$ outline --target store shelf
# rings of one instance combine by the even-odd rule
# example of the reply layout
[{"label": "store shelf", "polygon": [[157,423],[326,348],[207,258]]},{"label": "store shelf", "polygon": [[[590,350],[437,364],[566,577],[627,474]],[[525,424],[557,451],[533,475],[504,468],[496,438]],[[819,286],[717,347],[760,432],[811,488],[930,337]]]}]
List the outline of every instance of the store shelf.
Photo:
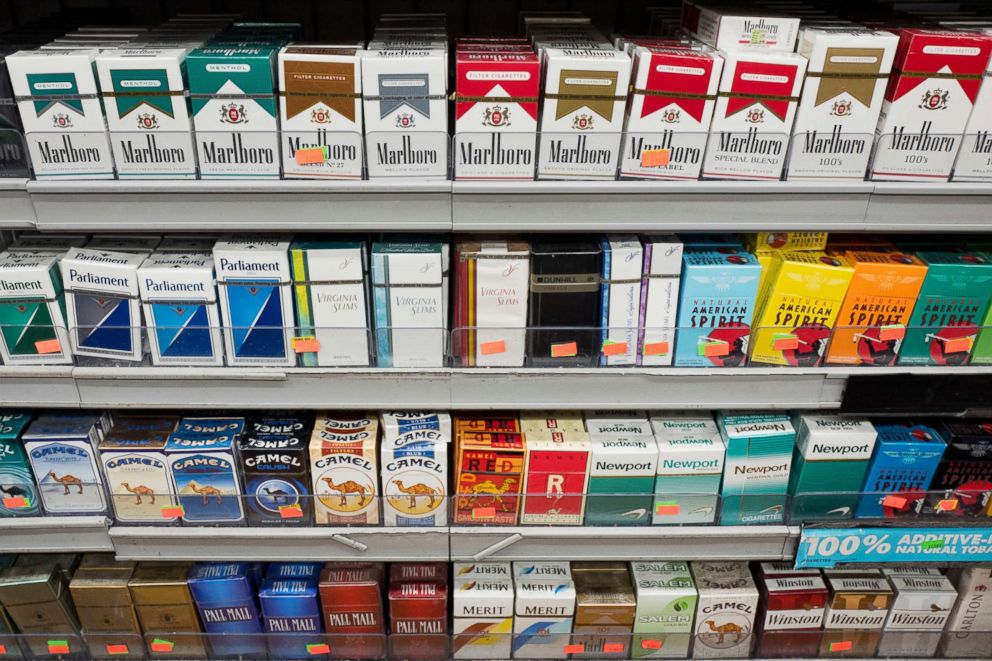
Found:
[{"label": "store shelf", "polygon": [[27,184],[36,211],[38,228],[44,230],[110,231],[131,230],[160,231],[169,230],[198,231],[389,230],[449,230],[451,214],[450,186],[449,182],[397,179],[382,181],[216,181],[32,181]]},{"label": "store shelf", "polygon": [[201,561],[223,559],[231,561],[283,561],[289,559],[296,561],[363,560],[376,561],[432,560],[447,561],[449,557],[448,528],[349,528],[327,527],[303,528],[142,527],[112,527],[109,534],[119,560],[156,560]]},{"label": "store shelf", "polygon": [[73,366],[1,366],[0,371],[0,402],[7,407],[25,406],[68,407],[79,407],[79,392],[72,374]]},{"label": "store shelf", "polygon": [[105,552],[114,550],[108,531],[108,520],[102,516],[48,516],[44,517],[0,518],[0,553],[89,552]]},{"label": "store shelf", "polygon": [[800,529],[786,526],[687,526],[683,527],[545,527],[451,528],[451,559],[458,561],[504,560],[542,560],[565,557],[575,560],[707,559],[770,560],[792,559]]},{"label": "store shelf", "polygon": [[8,178],[0,178],[0,229],[27,229],[35,227],[35,212],[32,201],[27,191],[28,179]]},{"label": "store shelf", "polygon": [[933,232],[992,231],[992,216],[989,211],[992,200],[992,185],[957,183],[937,183],[925,184],[890,182],[875,182],[864,222],[869,228],[881,231]]}]

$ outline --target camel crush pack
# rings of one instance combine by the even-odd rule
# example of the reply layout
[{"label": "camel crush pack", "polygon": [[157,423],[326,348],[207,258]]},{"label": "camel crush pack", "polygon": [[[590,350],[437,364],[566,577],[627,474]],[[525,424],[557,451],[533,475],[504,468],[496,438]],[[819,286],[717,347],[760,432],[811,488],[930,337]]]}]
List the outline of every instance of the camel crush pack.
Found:
[{"label": "camel crush pack", "polygon": [[247,419],[244,433],[238,442],[238,452],[244,484],[249,525],[312,526],[313,508],[310,488],[308,446],[313,426],[312,419],[304,416],[260,416]]},{"label": "camel crush pack", "polygon": [[99,416],[90,414],[48,414],[41,416],[32,423],[23,434],[22,439],[41,493],[42,506],[47,514],[100,514],[108,511],[103,482],[95,454],[101,433]]},{"label": "camel crush pack", "polygon": [[374,525],[380,522],[378,486],[379,476],[377,456],[379,430],[378,417],[373,413],[324,413],[317,414],[309,445],[310,469],[313,488],[315,516],[317,525]]},{"label": "camel crush pack", "polygon": [[244,525],[245,517],[241,497],[242,493],[234,454],[238,439],[244,428],[244,420],[240,418],[184,418],[176,432],[170,434],[165,449],[176,492],[183,510],[182,519],[185,524]]}]

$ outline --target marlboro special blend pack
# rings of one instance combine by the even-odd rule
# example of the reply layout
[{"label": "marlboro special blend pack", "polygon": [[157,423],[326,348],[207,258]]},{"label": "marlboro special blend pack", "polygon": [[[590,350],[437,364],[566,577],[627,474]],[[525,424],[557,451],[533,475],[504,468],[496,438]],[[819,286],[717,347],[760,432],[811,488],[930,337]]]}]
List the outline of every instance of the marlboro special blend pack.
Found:
[{"label": "marlboro special blend pack", "polygon": [[362,74],[368,174],[370,178],[389,176],[413,176],[443,178],[447,176],[448,135],[447,100],[447,54],[444,48],[410,48],[382,46],[362,53]]},{"label": "marlboro special blend pack", "polygon": [[874,449],[877,433],[868,420],[829,415],[796,415],[793,420],[797,435],[789,486],[793,512],[811,518],[851,518]]},{"label": "marlboro special blend pack", "polygon": [[67,316],[73,355],[99,357],[131,361],[142,361],[142,333],[137,270],[147,255],[89,249],[71,248],[61,259],[59,264],[65,288]]},{"label": "marlboro special blend pack", "polygon": [[780,179],[787,154],[787,147],[808,60],[800,55],[789,52],[760,52],[743,50],[723,52],[725,61],[706,155],[702,171],[703,178],[774,180]]},{"label": "marlboro special blend pack", "polygon": [[526,242],[518,240],[494,241],[488,239],[481,241],[464,241],[457,244],[455,250],[455,313],[454,354],[461,357],[464,366],[522,366],[524,362],[527,318],[528,290],[530,279],[530,247]]},{"label": "marlboro special blend pack", "polygon": [[511,577],[486,577],[457,578],[452,585],[453,620],[452,631],[452,650],[455,659],[477,659],[510,658],[514,608],[514,587]]},{"label": "marlboro special blend pack", "polygon": [[755,316],[756,321],[751,354],[751,363],[813,367],[821,364],[854,271],[843,256],[837,257],[821,252],[796,252],[775,253],[772,260],[764,294]]},{"label": "marlboro special blend pack", "polygon": [[856,509],[856,518],[878,518],[895,516],[908,510],[923,497],[940,462],[946,447],[945,441],[936,429],[924,424],[876,423],[877,441],[868,471],[861,490],[863,494]]},{"label": "marlboro special blend pack", "polygon": [[540,74],[541,65],[533,50],[525,43],[521,49],[482,51],[477,47],[459,44],[456,60],[455,133],[454,155],[456,179],[533,179],[536,159],[538,100],[541,85]]},{"label": "marlboro special blend pack", "polygon": [[541,121],[541,133],[537,175],[539,179],[577,178],[582,179],[615,179],[624,121],[624,112],[632,62],[625,52],[589,48],[546,48],[543,53],[545,84]]},{"label": "marlboro special blend pack", "polygon": [[262,365],[295,366],[295,359],[291,345],[294,328],[293,305],[290,290],[291,274],[288,257],[289,241],[282,237],[246,239],[228,237],[215,243],[213,251],[221,310],[225,332],[227,365]]},{"label": "marlboro special blend pack", "polygon": [[26,450],[20,438],[31,419],[30,413],[7,413],[0,416],[0,517],[17,516],[39,516],[42,511],[36,484]]},{"label": "marlboro special blend pack", "polygon": [[731,248],[687,249],[683,256],[683,264],[675,361],[676,366],[739,367],[745,364],[748,353],[752,319],[754,314],[761,271],[761,266],[753,255],[742,249]]},{"label": "marlboro special blend pack", "polygon": [[854,271],[846,296],[839,311],[833,336],[830,342],[826,359],[827,364],[878,365],[885,366],[894,364],[901,348],[912,312],[927,273],[927,266],[918,257],[896,252],[849,251],[844,254]]},{"label": "marlboro special blend pack", "polygon": [[47,514],[99,514],[107,511],[104,484],[96,456],[96,449],[100,439],[99,417],[87,414],[45,414],[36,419],[22,435],[22,440],[30,461],[33,473],[38,483],[43,507]]},{"label": "marlboro special blend pack", "polygon": [[654,490],[653,524],[677,524],[713,523],[716,519],[726,456],[726,446],[711,418],[672,418],[664,420],[654,420],[653,425],[659,453],[657,472]]},{"label": "marlboro special blend pack", "polygon": [[122,178],[196,178],[197,167],[191,132],[190,114],[184,92],[186,85],[184,78],[186,50],[182,49],[125,48],[105,51],[95,58],[118,176]]},{"label": "marlboro special blend pack", "polygon": [[313,509],[310,486],[308,447],[312,432],[313,423],[312,418],[300,416],[260,416],[247,419],[244,433],[239,440],[238,453],[241,463],[250,526],[280,525],[285,526],[308,526],[313,524]]},{"label": "marlboro special blend pack", "polygon": [[172,477],[165,452],[169,436],[176,428],[179,419],[169,416],[141,417],[133,416],[118,416],[113,427],[99,445],[100,459],[107,481],[116,520],[129,524],[175,522],[175,517],[163,517],[163,508],[174,507],[177,503]]},{"label": "marlboro special blend pack", "polygon": [[365,241],[335,241],[301,240],[292,242],[290,249],[290,261],[300,337],[314,337],[317,341],[316,351],[297,352],[302,366],[355,366],[364,367],[370,365],[368,273],[366,246]]},{"label": "marlboro special blend pack", "polygon": [[[953,181],[987,182],[992,180],[992,159],[988,158],[992,150],[992,135],[989,130],[992,126],[992,85],[985,85],[984,81],[992,77],[992,58],[990,60],[983,78],[983,83],[974,102],[971,114],[964,132],[964,139],[955,162],[953,176]],[[985,23],[979,31],[987,37],[992,37],[992,27]]]},{"label": "marlboro special blend pack", "polygon": [[892,77],[889,83],[876,134],[877,146],[872,167],[872,178],[878,180],[929,181],[947,181],[992,52],[992,38],[974,33],[903,28],[896,31],[900,38]]},{"label": "marlboro special blend pack", "polygon": [[989,304],[989,285],[992,281],[992,263],[984,254],[958,251],[934,252],[919,252],[918,257],[927,265],[928,270],[910,319],[898,361],[899,365],[963,365],[969,362],[979,328],[985,317]]},{"label": "marlboro special blend pack", "polygon": [[698,593],[693,658],[740,658],[749,656],[755,627],[755,619],[759,601],[759,592],[746,562],[692,562],[691,567]]},{"label": "marlboro special blend pack", "polygon": [[65,319],[65,303],[57,257],[7,252],[0,254],[0,355],[6,365],[29,364],[71,364],[68,329]]},{"label": "marlboro special blend pack", "polygon": [[603,258],[601,289],[601,299],[602,355],[600,361],[602,365],[635,365],[637,356],[638,324],[641,308],[641,282],[643,259],[643,246],[636,235],[607,235],[600,240]]},{"label": "marlboro special blend pack", "polygon": [[644,250],[638,349],[639,364],[653,366],[672,365],[676,333],[677,311],[683,256],[683,243],[673,235],[647,235],[642,238]]},{"label": "marlboro special blend pack", "polygon": [[138,269],[138,282],[153,364],[223,365],[223,346],[214,277],[214,262],[209,252],[183,254],[158,252],[146,259]]},{"label": "marlboro special blend pack", "polygon": [[279,178],[280,169],[278,127],[275,94],[275,62],[278,48],[270,45],[239,45],[231,43],[198,48],[188,54],[186,62],[201,174],[201,178]]},{"label": "marlboro special blend pack", "polygon": [[819,638],[818,633],[822,625],[829,593],[823,579],[815,571],[815,575],[762,576],[758,583],[764,612],[758,647],[761,658],[817,657]]},{"label": "marlboro special blend pack", "polygon": [[176,431],[170,434],[165,449],[176,492],[183,510],[182,519],[185,524],[204,525],[245,525],[245,515],[241,500],[242,492],[235,457],[238,440],[243,430],[244,420],[239,418],[184,418]]},{"label": "marlboro special blend pack", "polygon": [[767,14],[756,15],[735,12],[725,7],[708,5],[704,2],[693,1],[684,2],[682,17],[682,27],[694,37],[714,48],[725,50],[749,49],[790,52],[794,50],[800,22],[798,18]]},{"label": "marlboro special blend pack", "polygon": [[373,414],[329,414],[325,412],[317,415],[309,446],[311,479],[312,477],[316,521],[318,525],[358,525],[379,523],[379,503],[377,486],[379,482],[378,461],[378,418]]},{"label": "marlboro special blend pack", "polygon": [[189,572],[189,587],[203,623],[204,632],[209,634],[241,634],[226,637],[219,635],[210,638],[214,654],[232,655],[265,653],[265,640],[263,636],[254,637],[243,634],[262,633],[262,624],[249,563],[196,563]]},{"label": "marlboro special blend pack", "polygon": [[872,151],[873,139],[898,39],[893,33],[863,29],[814,27],[802,29],[797,52],[810,60],[793,132],[793,141],[788,166],[788,180],[819,179],[863,180]]},{"label": "marlboro special blend pack", "polygon": [[[353,48],[293,44],[280,49],[278,56],[281,130],[282,139],[282,167],[285,178],[312,178],[361,179],[363,159],[362,136],[362,107],[361,50]],[[299,163],[296,156],[298,149],[327,148],[326,156],[316,162]]]},{"label": "marlboro special blend pack", "polygon": [[[697,591],[688,564],[684,562],[660,563],[632,562],[631,567],[637,606],[633,627],[632,649],[634,658],[686,658],[693,635],[693,617],[696,609]],[[658,648],[643,643],[647,640],[657,641],[662,644]]]},{"label": "marlboro special blend pack", "polygon": [[[699,176],[724,59],[711,51],[671,46],[644,46],[635,48],[632,97],[625,125],[626,136],[621,155],[620,176],[695,181]],[[655,163],[645,151],[667,150],[667,163]]]},{"label": "marlboro special blend pack", "polygon": [[721,525],[740,525],[783,522],[795,436],[794,428],[787,416],[775,414],[737,414],[731,415],[720,413],[718,423],[727,451],[722,489],[723,503],[720,521]]},{"label": "marlboro special blend pack", "polygon": [[113,179],[114,167],[98,91],[94,62],[99,51],[95,49],[74,50],[38,50],[17,52],[5,58],[22,123],[35,177],[41,179],[51,177],[61,179]]}]

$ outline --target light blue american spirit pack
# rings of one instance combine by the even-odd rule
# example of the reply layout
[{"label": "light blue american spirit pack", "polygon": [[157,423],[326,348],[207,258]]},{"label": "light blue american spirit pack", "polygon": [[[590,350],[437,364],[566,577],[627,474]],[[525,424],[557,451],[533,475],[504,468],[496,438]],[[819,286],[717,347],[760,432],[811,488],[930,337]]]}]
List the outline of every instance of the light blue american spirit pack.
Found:
[{"label": "light blue american spirit pack", "polygon": [[675,353],[675,366],[710,367],[739,367],[745,364],[761,272],[761,266],[755,257],[742,248],[726,247],[687,249],[684,251]]},{"label": "light blue american spirit pack", "polygon": [[165,450],[175,489],[183,510],[182,520],[186,524],[210,524],[245,525],[245,517],[235,454],[238,438],[243,430],[244,422],[242,418],[184,418],[175,432],[170,434]]},{"label": "light blue american spirit pack", "polygon": [[65,304],[58,261],[55,256],[5,252],[0,255],[0,355],[6,365],[29,364],[72,364],[65,315]]},{"label": "light blue american spirit pack", "polygon": [[93,414],[43,414],[30,425],[21,437],[41,493],[42,506],[47,514],[101,514],[107,512],[107,503],[102,476],[98,465],[96,449],[101,438],[101,417]]},{"label": "light blue american spirit pack", "polygon": [[638,354],[638,331],[641,308],[641,282],[644,259],[644,248],[636,235],[607,235],[601,239],[602,259],[601,300],[601,343],[604,347],[610,343],[623,343],[623,351],[601,355],[600,361],[602,365],[635,365]]},{"label": "light blue american spirit pack", "polygon": [[216,243],[213,252],[225,341],[227,364],[231,366],[260,365],[283,366],[295,366],[296,359],[291,342],[295,332],[289,260],[289,237],[274,236],[251,239],[227,236]]},{"label": "light blue american spirit pack", "polygon": [[31,419],[31,415],[27,413],[1,413],[0,418],[0,517],[39,516],[42,512],[35,481],[26,451],[21,440],[21,436]]},{"label": "light blue american spirit pack", "polygon": [[137,269],[145,258],[145,254],[116,252],[84,248],[71,248],[59,262],[64,284],[67,316],[72,352],[76,355],[140,362],[142,358],[142,324],[138,293]]},{"label": "light blue american spirit pack", "polygon": [[795,439],[795,431],[788,416],[774,413],[720,413],[716,417],[727,451],[722,489],[723,500],[720,525],[740,525],[784,523],[790,470]]},{"label": "light blue american spirit pack", "polygon": [[152,361],[156,365],[211,365],[218,366],[223,364],[223,350],[214,274],[214,263],[210,252],[194,253],[155,253],[144,261],[138,271],[138,281]]}]

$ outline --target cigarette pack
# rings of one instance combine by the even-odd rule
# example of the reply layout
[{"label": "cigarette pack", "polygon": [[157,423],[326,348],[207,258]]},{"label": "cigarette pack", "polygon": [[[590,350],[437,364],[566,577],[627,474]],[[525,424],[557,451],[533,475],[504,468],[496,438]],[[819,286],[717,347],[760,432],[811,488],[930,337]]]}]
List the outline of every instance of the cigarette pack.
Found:
[{"label": "cigarette pack", "polygon": [[367,253],[365,241],[328,241],[305,240],[293,242],[290,247],[290,264],[293,279],[297,320],[301,337],[313,336],[317,341],[316,351],[297,351],[302,366],[349,366],[366,367],[370,365],[370,336]]},{"label": "cigarette pack", "polygon": [[[693,622],[698,597],[694,581],[687,562],[667,563],[664,568],[659,570],[647,563],[633,563],[632,572],[634,589],[636,597],[636,607],[631,648],[634,658],[685,658],[688,654],[694,629]],[[645,639],[660,641],[662,645],[656,650],[642,644]]]},{"label": "cigarette pack", "polygon": [[220,431],[189,431],[201,427],[200,419],[186,419],[181,422],[179,430],[169,435],[165,450],[174,485],[182,510],[183,523],[197,525],[245,525],[245,515],[241,500],[242,493],[235,454],[238,441],[243,425],[243,420],[230,418],[204,419],[227,429]]},{"label": "cigarette pack", "polygon": [[456,473],[455,478],[456,500],[454,510],[455,524],[481,523],[499,525],[516,525],[524,474],[525,442],[523,434],[518,432],[489,431],[459,431],[456,437],[455,454]]},{"label": "cigarette pack", "polygon": [[788,161],[788,180],[824,179],[860,181],[864,179],[873,145],[873,139],[899,37],[889,32],[843,27],[814,27],[802,29],[797,52],[810,61],[793,131],[793,142]]},{"label": "cigarette pack", "polygon": [[512,578],[511,564],[507,562],[455,562],[453,565],[453,574],[455,579],[465,579]]},{"label": "cigarette pack", "polygon": [[542,57],[545,86],[541,118],[541,131],[537,175],[539,179],[577,178],[582,179],[615,179],[624,121],[624,113],[632,63],[629,54],[615,50],[565,46],[561,48],[544,48]]},{"label": "cigarette pack", "polygon": [[112,559],[106,566],[90,567],[83,566],[91,554],[87,554],[69,584],[69,590],[82,628],[86,633],[86,642],[94,658],[108,658],[107,645],[124,645],[124,653],[114,655],[120,658],[144,659],[144,654],[140,628],[132,596],[128,588],[129,581],[135,568],[135,562],[118,562]]},{"label": "cigarette pack", "polygon": [[20,437],[31,463],[31,467],[38,484],[43,508],[47,514],[99,514],[108,511],[104,483],[99,469],[96,451],[101,435],[98,416],[86,414],[43,414],[33,421]]},{"label": "cigarette pack", "polygon": [[635,365],[637,356],[638,325],[641,307],[641,280],[643,264],[643,247],[637,235],[607,235],[601,239],[602,261],[601,292],[601,345],[603,354],[599,361],[603,366]]},{"label": "cigarette pack", "polygon": [[384,566],[380,563],[341,563],[326,563],[320,577],[319,587],[324,621],[324,630],[333,637],[333,643],[338,652],[356,659],[379,659],[385,651],[385,614],[383,600]]},{"label": "cigarette pack", "polygon": [[702,170],[703,178],[732,179],[780,180],[807,63],[805,58],[795,53],[741,50],[721,52],[725,60],[711,130],[711,135]]},{"label": "cigarette pack", "polygon": [[889,81],[876,133],[877,144],[871,170],[871,179],[914,181],[948,181],[970,115],[992,52],[992,39],[981,34],[913,28],[901,28],[895,31],[899,38],[892,76]]},{"label": "cigarette pack", "polygon": [[388,591],[390,609],[390,628],[393,653],[404,658],[409,658],[413,655],[423,658],[442,658],[448,647],[447,605],[448,601],[448,587],[445,578],[445,582],[431,581],[391,581]]},{"label": "cigarette pack", "polygon": [[174,516],[163,517],[162,509],[176,506],[177,501],[172,478],[165,450],[170,433],[175,430],[178,419],[170,416],[140,418],[122,417],[99,444],[100,460],[107,482],[116,521],[129,524],[175,522],[179,519]]},{"label": "cigarette pack", "polygon": [[95,60],[110,136],[110,141],[119,178],[151,178],[192,179],[196,177],[197,163],[193,145],[189,110],[184,92],[187,86],[184,79],[186,50],[181,48],[163,49],[126,47],[102,51]]},{"label": "cigarette pack", "polygon": [[[564,649],[570,640],[576,605],[576,588],[569,575],[559,576],[540,574],[533,578],[529,573],[515,576],[515,613],[512,643],[512,657],[516,659],[567,659]],[[567,573],[567,562],[564,568]]]},{"label": "cigarette pack", "polygon": [[[7,43],[0,50],[0,102],[0,130],[6,136],[11,136],[19,133],[23,134],[23,127],[18,110],[10,74],[7,69],[5,62],[6,57],[20,50],[17,44]],[[11,153],[0,157],[0,162],[9,167],[19,163],[26,171],[27,166],[26,155],[19,140],[4,140],[4,144],[11,146]]]},{"label": "cigarette pack", "polygon": [[246,240],[230,236],[216,242],[213,251],[222,317],[225,328],[225,340],[227,363],[232,366],[259,365],[295,366],[295,357],[290,341],[294,334],[293,302],[290,290],[291,274],[288,253],[290,244],[286,237],[258,237]]},{"label": "cigarette pack", "polygon": [[729,414],[719,413],[718,418],[721,435],[726,445],[727,451],[722,490],[723,500],[720,525],[739,525],[783,522],[795,436],[794,428],[787,416],[775,414]]},{"label": "cigarette pack", "polygon": [[919,252],[918,257],[929,267],[910,319],[898,361],[899,365],[963,365],[969,362],[979,328],[984,319],[989,306],[988,286],[992,279],[992,262],[982,254],[955,250]]},{"label": "cigarette pack", "polygon": [[698,593],[695,628],[696,633],[693,651],[693,658],[737,658],[749,656],[755,625],[755,619],[759,601],[759,592],[745,562],[692,562],[691,567]]},{"label": "cigarette pack", "polygon": [[313,526],[313,507],[310,486],[308,447],[313,432],[313,420],[308,417],[260,417],[247,419],[245,432],[238,441],[238,456],[241,463],[247,504],[248,522],[250,526]]},{"label": "cigarette pack", "polygon": [[744,244],[748,251],[758,254],[763,253],[802,251],[820,251],[826,249],[828,240],[834,238],[835,234],[824,232],[759,232],[743,234]]},{"label": "cigarette pack", "polygon": [[68,330],[65,319],[65,303],[58,259],[53,256],[0,252],[0,356],[6,365],[29,364],[71,364]]},{"label": "cigarette pack", "polygon": [[585,525],[646,525],[650,519],[655,477],[658,464],[658,445],[652,435],[620,436],[590,432],[591,457],[588,482]]},{"label": "cigarette pack", "polygon": [[653,432],[659,439],[665,434],[675,434],[703,432],[710,432],[719,436],[719,430],[711,414],[691,411],[660,411],[650,413],[650,421]]},{"label": "cigarette pack", "polygon": [[93,47],[76,50],[24,50],[6,56],[5,61],[21,119],[35,178],[82,179],[113,179],[114,165],[101,104],[94,63],[99,51]]},{"label": "cigarette pack", "polygon": [[[925,424],[887,422],[874,424],[877,435],[877,441],[862,489],[863,494],[859,501],[856,512],[856,518],[878,518],[894,516],[922,497],[921,493],[927,489],[946,449],[946,443],[937,430]],[[894,496],[904,503],[892,503],[888,496]]]},{"label": "cigarette pack", "polygon": [[80,627],[69,593],[68,582],[62,575],[56,562],[49,561],[28,566],[11,566],[0,570],[0,600],[7,614],[20,633],[25,635],[25,646],[35,656],[48,656],[47,642],[53,634],[62,634],[72,637],[78,636]]},{"label": "cigarette pack", "polygon": [[441,367],[445,351],[442,276],[442,248],[440,243],[410,242],[374,242],[372,249],[372,275],[376,332],[377,364],[381,367]]},{"label": "cigarette pack", "polygon": [[536,438],[525,432],[526,448],[523,497],[520,520],[520,524],[557,525],[581,525],[584,518],[592,447],[586,432],[571,432],[564,442],[543,438]]},{"label": "cigarette pack", "polygon": [[827,630],[834,629],[849,630],[853,629],[868,630],[882,630],[893,600],[894,593],[885,577],[827,577],[826,582],[830,590],[830,594],[822,627]]},{"label": "cigarette pack", "polygon": [[209,252],[195,253],[156,253],[146,259],[138,269],[138,284],[153,364],[223,365],[223,346],[214,277],[214,262]]},{"label": "cigarette pack", "polygon": [[672,365],[676,332],[678,302],[683,255],[683,243],[673,235],[647,235],[641,238],[644,248],[638,350],[639,365],[654,366]]},{"label": "cigarette pack", "polygon": [[801,518],[850,518],[856,506],[874,448],[877,435],[874,427],[866,420],[830,415],[797,414],[793,419],[797,437],[789,486],[794,514]]},{"label": "cigarette pack", "polygon": [[529,435],[549,440],[564,441],[569,434],[579,434],[581,439],[586,431],[583,413],[574,411],[530,410],[521,413],[519,418],[521,431]]},{"label": "cigarette pack", "polygon": [[265,637],[244,635],[263,632],[256,595],[248,563],[196,563],[190,569],[188,581],[190,591],[200,615],[204,632],[208,634],[234,634],[230,636],[213,635],[210,641],[214,654],[227,654],[232,655],[265,653]]},{"label": "cigarette pack", "polygon": [[7,248],[8,253],[30,253],[30,256],[39,257],[43,255],[53,255],[60,258],[70,247],[84,247],[90,238],[86,234],[57,233],[48,233],[44,234],[25,231],[19,234]]},{"label": "cigarette pack", "polygon": [[507,577],[477,577],[456,579],[452,585],[453,620],[452,631],[452,652],[455,659],[510,659],[514,609],[514,589],[512,578]]},{"label": "cigarette pack", "polygon": [[310,463],[317,525],[340,524],[379,524],[378,482],[378,420],[374,414],[333,414],[318,413],[309,445]]},{"label": "cigarette pack", "polygon": [[142,334],[137,271],[147,255],[115,252],[85,248],[71,248],[61,259],[59,264],[65,289],[67,318],[70,330],[71,349],[74,355],[97,357],[138,362],[142,360]]},{"label": "cigarette pack", "polygon": [[583,652],[577,656],[588,658],[601,658],[606,645],[619,644],[628,647],[635,619],[636,599],[628,568],[621,563],[615,572],[592,564],[587,571],[579,571],[578,565],[573,575],[576,593],[575,623],[572,643],[583,645]]},{"label": "cigarette pack", "polygon": [[847,251],[845,255],[854,272],[846,295],[838,313],[836,327],[829,345],[826,362],[830,364],[875,365],[886,366],[894,364],[900,350],[912,312],[927,273],[927,265],[917,257],[896,252]]},{"label": "cigarette pack", "polygon": [[666,427],[663,423],[655,424],[655,436],[659,452],[657,475],[654,486],[653,524],[657,525],[676,524],[713,523],[716,519],[726,456],[726,445],[710,419],[703,428]]},{"label": "cigarette pack", "polygon": [[142,254],[145,258],[155,251],[161,240],[161,235],[107,234],[101,234],[91,238],[85,245],[86,249]]},{"label": "cigarette pack", "polygon": [[817,568],[796,568],[792,562],[782,561],[784,562],[762,562],[758,564],[758,569],[760,576],[767,578],[775,578],[797,576],[821,576],[821,570]]},{"label": "cigarette pack", "polygon": [[712,249],[691,249],[684,251],[675,357],[675,366],[738,367],[745,365],[748,353],[752,320],[757,302],[758,288],[762,268],[755,257],[742,249],[724,247]]},{"label": "cigarette pack", "polygon": [[601,409],[584,412],[584,428],[591,436],[625,438],[645,436],[651,436],[653,431],[645,411],[614,409]]},{"label": "cigarette pack", "polygon": [[958,595],[953,585],[945,576],[892,576],[888,578],[895,593],[889,614],[884,626],[885,630],[920,631],[929,631],[940,632],[944,630]]},{"label": "cigarette pack", "polygon": [[20,439],[32,416],[27,413],[8,413],[0,414],[0,517],[37,516],[42,514],[37,487],[25,447]]},{"label": "cigarette pack", "polygon": [[570,243],[552,242],[536,242],[531,245],[530,292],[528,310],[528,356],[530,364],[536,366],[587,365],[599,354],[600,294],[600,275],[602,271],[602,255],[600,247],[591,241],[578,240]]},{"label": "cigarette pack", "polygon": [[362,52],[362,84],[364,97],[364,117],[368,156],[366,164],[370,178],[402,175],[445,179],[448,170],[447,55],[444,49],[404,47],[398,43],[395,48],[384,46],[376,50],[367,50]]},{"label": "cigarette pack", "polygon": [[755,314],[755,331],[752,335],[751,363],[813,367],[821,364],[831,336],[831,331],[837,319],[854,272],[844,257],[831,256],[823,252],[797,252],[775,253],[762,299]]},{"label": "cigarette pack", "polygon": [[448,449],[450,435],[446,438],[442,432],[432,429],[421,429],[407,432],[397,437],[385,432],[381,449],[383,512],[385,526],[447,526],[448,462]]},{"label": "cigarette pack", "polygon": [[275,66],[278,47],[274,45],[242,43],[217,43],[192,50],[186,57],[186,67],[202,178],[278,178],[280,173],[278,126],[275,93]]},{"label": "cigarette pack", "polygon": [[322,616],[317,583],[317,577],[308,579],[290,578],[266,578],[259,587],[258,595],[264,631],[273,634],[294,634],[290,636],[268,636],[268,645],[269,653],[285,659],[306,659],[312,657],[307,648],[306,635],[318,635],[323,631]]},{"label": "cigarette pack", "polygon": [[965,567],[950,570],[948,576],[959,595],[948,619],[947,631],[967,633],[992,631],[992,592],[992,567]]},{"label": "cigarette pack", "polygon": [[290,578],[310,580],[311,579],[315,580],[319,579],[324,564],[317,562],[275,562],[268,564],[265,574],[265,578]]},{"label": "cigarette pack", "polygon": [[207,655],[203,638],[197,635],[202,630],[187,580],[190,568],[188,563],[140,562],[136,567],[128,583],[142,631],[149,632],[173,632],[179,634],[173,642],[173,652],[179,656],[200,657]]},{"label": "cigarette pack", "polygon": [[[931,490],[944,490],[949,493],[966,494],[970,491],[984,492],[992,479],[992,428],[987,420],[947,420],[939,422],[936,427],[947,444],[944,454],[930,485]],[[960,500],[960,505],[989,514],[989,504],[980,497],[957,496]]]},{"label": "cigarette pack", "polygon": [[795,49],[800,22],[798,18],[764,13],[760,15],[742,14],[721,6],[708,6],[703,3],[692,1],[683,2],[682,26],[689,34],[712,47],[724,50],[762,50],[790,52]]},{"label": "cigarette pack", "polygon": [[818,576],[763,577],[759,584],[764,612],[757,652],[761,657],[782,658],[816,657],[819,644],[818,632],[822,625],[829,593],[823,579]]},{"label": "cigarette pack", "polygon": [[454,353],[460,356],[465,366],[522,366],[524,362],[527,318],[528,288],[530,278],[529,245],[523,241],[487,241],[466,241],[457,243],[455,251],[455,263],[457,270],[455,281],[455,324]]},{"label": "cigarette pack", "polygon": [[531,48],[525,43],[515,51],[473,48],[459,44],[455,67],[455,179],[511,179],[531,180],[534,176],[541,64]]},{"label": "cigarette pack", "polygon": [[[964,130],[963,142],[954,165],[953,181],[986,182],[992,180],[992,169],[989,157],[992,147],[989,116],[992,111],[992,85],[984,85],[992,74],[992,60],[990,60],[983,77],[983,82],[975,99],[969,119]],[[964,29],[973,29],[987,37],[992,37],[992,24],[986,21],[979,26],[969,26]]]},{"label": "cigarette pack", "polygon": [[[342,179],[361,179],[363,162],[361,49],[301,44],[292,44],[281,49],[278,54],[281,132],[283,141],[282,166],[286,178]],[[315,163],[299,163],[296,155],[299,150],[327,148],[327,156]]]},{"label": "cigarette pack", "polygon": [[526,562],[518,561],[512,563],[512,569],[514,578],[538,580],[550,580],[567,579],[571,578],[571,564],[567,561],[556,561]]},{"label": "cigarette pack", "polygon": [[[452,424],[450,415],[446,412],[424,411],[385,411],[380,414],[380,418],[384,439],[390,442],[396,441],[402,437],[407,441],[427,440],[443,442],[447,443],[451,441],[451,432]],[[424,431],[436,432],[435,436],[412,437],[408,435],[414,432],[421,432]]]}]

